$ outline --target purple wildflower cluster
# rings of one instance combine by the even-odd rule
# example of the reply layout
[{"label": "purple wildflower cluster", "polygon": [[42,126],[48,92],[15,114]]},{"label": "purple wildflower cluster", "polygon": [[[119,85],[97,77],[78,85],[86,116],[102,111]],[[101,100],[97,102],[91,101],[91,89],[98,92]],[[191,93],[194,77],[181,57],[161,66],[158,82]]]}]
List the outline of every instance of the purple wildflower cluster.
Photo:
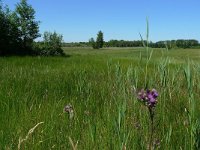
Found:
[{"label": "purple wildflower cluster", "polygon": [[156,106],[157,100],[156,98],[158,97],[158,93],[155,89],[149,90],[150,89],[145,90],[143,89],[139,91],[138,94],[138,99],[143,102],[149,107],[152,108]]}]

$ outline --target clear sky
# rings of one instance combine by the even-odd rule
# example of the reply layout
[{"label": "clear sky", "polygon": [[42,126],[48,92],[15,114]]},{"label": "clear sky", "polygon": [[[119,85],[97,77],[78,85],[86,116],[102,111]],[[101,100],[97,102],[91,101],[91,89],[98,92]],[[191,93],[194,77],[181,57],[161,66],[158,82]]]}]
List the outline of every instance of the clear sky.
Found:
[{"label": "clear sky", "polygon": [[[196,39],[200,41],[200,0],[55,0],[28,0],[28,3],[30,3],[36,11],[36,19],[41,21],[40,28],[40,32],[49,31],[54,31],[63,34],[65,42],[87,41],[92,37],[96,38],[96,35],[99,30],[102,30],[104,34],[104,39],[107,41],[111,39],[137,40],[140,39],[139,34],[140,33],[144,35],[146,31],[146,17],[149,17],[150,31],[150,40],[154,41],[172,39],[177,39],[181,38],[186,39]],[[21,0],[1,0],[13,10],[16,3]]]}]

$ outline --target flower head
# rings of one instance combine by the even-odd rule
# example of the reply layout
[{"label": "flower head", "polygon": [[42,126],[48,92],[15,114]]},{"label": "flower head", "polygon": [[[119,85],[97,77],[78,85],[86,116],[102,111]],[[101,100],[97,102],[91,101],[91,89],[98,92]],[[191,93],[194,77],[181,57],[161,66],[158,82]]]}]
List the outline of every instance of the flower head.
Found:
[{"label": "flower head", "polygon": [[143,103],[144,101],[147,106],[152,108],[153,106],[154,108],[157,102],[157,99],[156,99],[158,96],[158,92],[154,89],[151,90],[147,89],[146,91],[143,89],[139,91],[138,94],[138,99],[142,101]]},{"label": "flower head", "polygon": [[69,113],[73,112],[73,108],[71,104],[69,104],[65,106],[63,110],[65,112]]},{"label": "flower head", "polygon": [[65,106],[63,110],[65,112],[69,114],[69,118],[72,119],[74,115],[74,110],[71,104],[69,104]]}]

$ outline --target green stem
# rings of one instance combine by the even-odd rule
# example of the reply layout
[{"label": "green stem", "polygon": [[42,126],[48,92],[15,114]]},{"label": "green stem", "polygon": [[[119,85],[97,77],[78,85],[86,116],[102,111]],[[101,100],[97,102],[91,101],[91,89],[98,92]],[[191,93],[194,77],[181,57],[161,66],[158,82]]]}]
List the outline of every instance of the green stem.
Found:
[{"label": "green stem", "polygon": [[154,127],[154,115],[153,108],[149,107],[149,109],[151,124],[150,137],[149,146],[149,150],[153,150],[153,141]]}]

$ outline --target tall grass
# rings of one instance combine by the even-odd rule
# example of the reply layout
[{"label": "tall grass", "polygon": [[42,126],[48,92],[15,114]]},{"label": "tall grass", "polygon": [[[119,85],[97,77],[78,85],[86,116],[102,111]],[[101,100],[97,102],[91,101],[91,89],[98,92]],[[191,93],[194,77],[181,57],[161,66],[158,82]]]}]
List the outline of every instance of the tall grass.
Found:
[{"label": "tall grass", "polygon": [[[132,89],[140,89],[146,87],[147,83],[150,88],[154,87],[159,91],[158,103],[156,110],[155,122],[156,130],[154,136],[154,144],[157,145],[157,149],[195,149],[199,149],[199,138],[200,132],[198,116],[200,115],[199,105],[200,103],[200,67],[199,63],[189,60],[184,63],[174,63],[171,56],[166,53],[154,59],[153,54],[147,66],[146,52],[142,50],[138,53],[134,53],[134,57],[124,59],[115,54],[119,51],[113,50],[109,57],[99,54],[92,55],[88,54],[82,55],[81,51],[77,52],[81,55],[74,54],[70,57],[66,58],[42,58],[36,58],[26,57],[22,59],[18,57],[4,58],[0,58],[0,149],[17,149],[20,137],[24,138],[32,127],[41,122],[45,122],[30,135],[28,139],[21,144],[20,149],[99,149],[146,149],[148,145],[149,129],[149,121],[148,110],[138,102]],[[74,111],[73,119],[70,119],[67,113],[63,113],[63,108],[68,104],[72,104]]]}]

